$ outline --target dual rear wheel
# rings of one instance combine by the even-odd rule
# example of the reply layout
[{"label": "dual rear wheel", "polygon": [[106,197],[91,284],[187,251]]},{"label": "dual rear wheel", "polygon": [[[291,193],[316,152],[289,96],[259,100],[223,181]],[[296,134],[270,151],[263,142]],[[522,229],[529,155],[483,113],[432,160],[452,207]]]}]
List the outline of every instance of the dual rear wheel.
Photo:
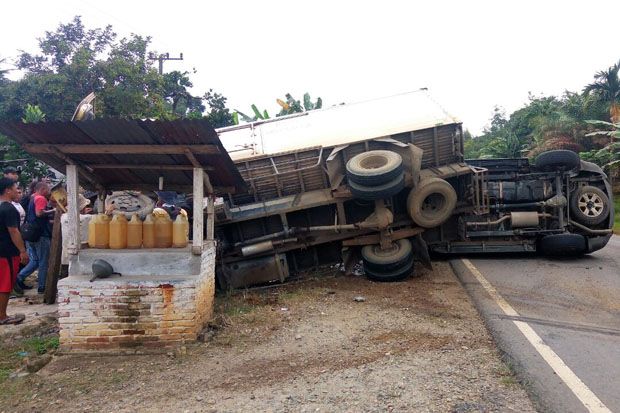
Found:
[{"label": "dual rear wheel", "polygon": [[346,166],[346,170],[349,188],[352,194],[355,198],[367,200],[375,200],[388,198],[394,196],[405,187],[405,182],[402,157],[398,153],[387,150],[373,150],[356,155],[347,162]]},{"label": "dual rear wheel", "polygon": [[389,282],[394,281],[399,281],[409,277],[414,273],[414,258],[412,244],[408,239],[400,239],[392,243],[390,248],[382,249],[379,244],[367,245],[363,247],[361,253],[363,261],[364,271],[369,279],[377,281]]}]

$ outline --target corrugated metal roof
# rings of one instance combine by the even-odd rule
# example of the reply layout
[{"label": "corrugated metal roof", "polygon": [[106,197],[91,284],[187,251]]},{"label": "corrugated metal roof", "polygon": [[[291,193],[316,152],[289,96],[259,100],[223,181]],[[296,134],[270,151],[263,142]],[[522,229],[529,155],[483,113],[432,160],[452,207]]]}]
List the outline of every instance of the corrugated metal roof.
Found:
[{"label": "corrugated metal roof", "polygon": [[[186,154],[145,154],[125,153],[105,154],[105,150],[112,145],[156,145],[161,148],[189,149],[200,166],[205,168],[214,187],[233,189],[237,192],[245,190],[245,183],[220,141],[216,133],[206,120],[182,120],[168,121],[130,120],[113,118],[74,122],[50,122],[31,124],[19,122],[0,123],[0,132],[16,142],[36,158],[64,173],[68,158],[81,167],[81,182],[83,186],[93,188],[94,184],[87,179],[87,174],[105,188],[131,188],[157,189],[160,175],[164,177],[164,188],[191,188],[193,180],[192,163]],[[102,150],[91,153],[66,152],[65,147],[57,145],[100,145]],[[196,145],[211,145],[212,150],[208,153],[200,153]],[[165,169],[165,166],[180,167],[187,169]],[[122,167],[110,169],[109,165],[126,165]],[[128,167],[128,165],[136,166],[141,164],[144,168]]]}]

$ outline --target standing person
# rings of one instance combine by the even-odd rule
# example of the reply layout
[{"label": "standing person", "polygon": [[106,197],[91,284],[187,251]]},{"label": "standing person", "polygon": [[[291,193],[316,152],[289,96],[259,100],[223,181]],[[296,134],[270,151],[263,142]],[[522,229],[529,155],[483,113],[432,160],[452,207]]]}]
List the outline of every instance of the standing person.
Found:
[{"label": "standing person", "polygon": [[22,206],[24,210],[27,210],[31,198],[34,194],[36,185],[40,182],[40,178],[35,180],[31,181],[31,183],[29,184],[27,192],[23,195],[21,200],[19,201]]},{"label": "standing person", "polygon": [[15,324],[22,322],[26,317],[22,314],[17,314],[10,316],[6,312],[9,300],[9,295],[16,280],[18,267],[20,263],[26,264],[28,261],[28,255],[19,231],[19,215],[12,203],[17,197],[16,182],[10,178],[0,178],[0,325]]},{"label": "standing person", "polygon": [[38,269],[38,293],[43,295],[45,288],[49,254],[51,243],[51,230],[49,222],[49,216],[54,213],[53,209],[47,211],[48,198],[50,192],[49,185],[43,182],[39,182],[35,187],[35,191],[34,195],[31,199],[27,210],[26,219],[29,223],[36,223],[41,229],[41,236],[37,242],[29,242],[31,255],[29,264],[18,273],[17,284],[22,290],[31,289],[32,287],[25,285],[24,280],[36,270]]},{"label": "standing person", "polygon": [[21,200],[23,196],[23,192],[21,186],[22,185],[17,184],[17,195],[16,199],[11,202],[18,212],[20,217],[20,227],[24,224],[25,220],[26,214],[25,210],[19,201]]},{"label": "standing person", "polygon": [[[19,218],[19,224],[20,228],[24,225],[25,219],[26,214],[24,209],[20,202],[19,202],[22,198],[22,191],[21,187],[18,183],[16,200],[11,201],[13,205],[19,213],[20,220]],[[15,283],[13,287],[15,296],[23,296],[23,290]],[[24,265],[20,263],[19,270],[20,272]],[[29,258],[31,254],[28,248],[28,244],[27,247]]]},{"label": "standing person", "polygon": [[3,173],[5,178],[8,178],[16,182],[18,181],[19,177],[19,175],[21,171],[16,168],[11,166],[8,166],[4,168]]}]

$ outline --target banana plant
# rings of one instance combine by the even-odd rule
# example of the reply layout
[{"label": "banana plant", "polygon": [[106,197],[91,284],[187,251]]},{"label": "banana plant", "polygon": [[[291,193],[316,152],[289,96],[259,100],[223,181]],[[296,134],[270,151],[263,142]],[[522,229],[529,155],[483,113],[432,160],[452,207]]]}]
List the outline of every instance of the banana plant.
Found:
[{"label": "banana plant", "polygon": [[275,100],[282,109],[277,116],[282,116],[291,114],[296,113],[301,113],[307,111],[318,109],[322,108],[322,99],[319,97],[316,102],[312,102],[311,98],[308,92],[303,95],[303,104],[298,100],[294,99],[290,93],[285,94],[286,101],[279,99]]},{"label": "banana plant", "polygon": [[258,120],[262,120],[271,119],[267,111],[267,110],[260,111],[255,104],[251,104],[251,108],[254,114],[254,117],[251,117],[240,111],[236,109],[235,110],[232,115],[233,123],[237,126],[239,123],[241,117],[241,120],[248,123],[253,122]]},{"label": "banana plant", "polygon": [[614,123],[597,120],[586,120],[586,123],[598,126],[606,127],[611,130],[596,131],[586,134],[586,136],[594,136],[599,135],[608,136],[610,139],[610,143],[597,151],[591,151],[593,152],[592,156],[596,159],[605,161],[603,168],[608,168],[611,170],[620,167],[620,123]]}]

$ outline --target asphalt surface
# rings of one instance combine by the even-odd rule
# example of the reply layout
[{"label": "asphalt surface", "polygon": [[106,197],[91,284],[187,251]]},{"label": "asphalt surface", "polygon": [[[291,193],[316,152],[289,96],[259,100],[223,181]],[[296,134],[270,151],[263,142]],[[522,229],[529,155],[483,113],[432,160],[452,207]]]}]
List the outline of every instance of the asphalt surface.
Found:
[{"label": "asphalt surface", "polygon": [[[530,394],[538,409],[545,412],[572,412],[605,411],[620,412],[620,236],[614,236],[605,248],[588,256],[565,260],[559,260],[535,256],[500,256],[487,257],[475,256],[450,261],[457,275],[472,297],[501,350]],[[536,348],[546,344],[577,377],[569,380]],[[528,340],[523,330],[526,323],[541,339]],[[485,278],[496,295],[483,286]],[[516,315],[504,310],[508,306],[515,310]],[[502,306],[502,296],[506,303]]]}]

